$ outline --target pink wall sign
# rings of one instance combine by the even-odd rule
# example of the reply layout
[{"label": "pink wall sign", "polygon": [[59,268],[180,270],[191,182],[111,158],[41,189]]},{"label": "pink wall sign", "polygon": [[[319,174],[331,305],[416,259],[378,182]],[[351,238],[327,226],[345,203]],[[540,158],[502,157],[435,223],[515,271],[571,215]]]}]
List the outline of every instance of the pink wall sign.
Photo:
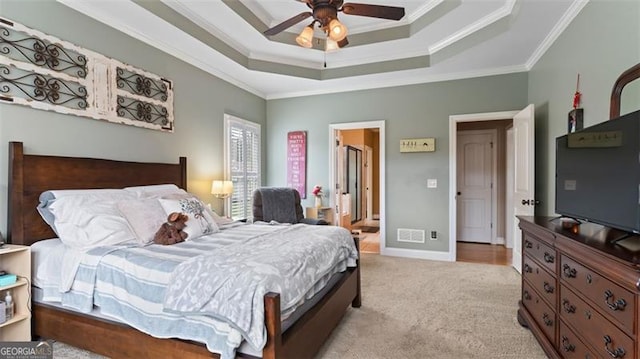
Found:
[{"label": "pink wall sign", "polygon": [[294,131],[288,133],[287,140],[287,186],[294,188],[300,193],[301,198],[305,199],[307,195],[306,194],[306,131]]}]

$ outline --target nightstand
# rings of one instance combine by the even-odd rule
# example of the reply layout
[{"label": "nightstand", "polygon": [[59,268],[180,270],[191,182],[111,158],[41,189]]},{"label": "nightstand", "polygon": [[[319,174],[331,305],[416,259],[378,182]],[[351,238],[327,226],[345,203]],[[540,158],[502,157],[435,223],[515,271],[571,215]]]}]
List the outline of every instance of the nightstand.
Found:
[{"label": "nightstand", "polygon": [[18,277],[15,283],[0,287],[0,300],[4,301],[6,291],[10,289],[14,304],[14,316],[0,325],[0,341],[31,341],[31,309],[30,296],[31,290],[30,286],[31,276],[31,260],[30,247],[21,245],[5,244],[0,249],[0,269],[5,271]]},{"label": "nightstand", "polygon": [[333,214],[332,207],[306,207],[306,211],[305,216],[306,218],[317,219],[322,219],[326,221],[329,225],[333,225]]}]

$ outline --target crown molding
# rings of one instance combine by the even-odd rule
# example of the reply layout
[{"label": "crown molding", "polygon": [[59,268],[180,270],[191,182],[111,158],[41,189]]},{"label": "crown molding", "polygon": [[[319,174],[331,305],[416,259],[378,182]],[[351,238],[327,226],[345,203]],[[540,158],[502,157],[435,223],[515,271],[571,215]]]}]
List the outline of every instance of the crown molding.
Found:
[{"label": "crown molding", "polygon": [[[130,2],[120,2],[125,6],[129,6],[126,12],[119,6],[117,14],[109,12],[109,3],[78,0],[56,0],[56,1],[119,31],[124,33],[151,46],[161,50],[173,56],[197,67],[231,84],[262,98],[266,98],[266,94],[237,79],[218,68],[214,66],[212,61],[204,61],[190,53],[185,52],[176,47],[172,42],[162,41],[152,38],[132,27],[125,20],[130,16],[134,24],[139,19],[133,14],[138,14],[142,10],[138,6]],[[220,57],[226,59],[224,56],[216,51]],[[146,26],[154,26],[150,22]],[[155,29],[155,31],[163,31],[160,29]],[[205,45],[199,42],[203,47]]]},{"label": "crown molding", "polygon": [[[409,78],[405,76],[397,80],[377,79],[370,81],[363,79],[356,84],[348,85],[341,84],[330,88],[318,90],[301,91],[285,92],[268,94],[265,98],[267,100],[284,99],[288,98],[330,94],[392,87],[396,87],[446,81],[460,80],[465,79],[501,75],[524,72],[528,71],[525,65],[510,66],[473,71],[454,73],[432,75],[412,76]],[[340,87],[340,91],[336,91],[336,87]]]},{"label": "crown molding", "polygon": [[518,0],[507,0],[504,6],[468,26],[465,27],[459,31],[429,47],[429,53],[433,54],[480,30],[498,21],[503,18],[511,15],[515,5]]},{"label": "crown molding", "polygon": [[531,70],[540,59],[564,31],[590,0],[575,0],[555,25],[550,32],[535,50],[526,63],[527,70]]}]

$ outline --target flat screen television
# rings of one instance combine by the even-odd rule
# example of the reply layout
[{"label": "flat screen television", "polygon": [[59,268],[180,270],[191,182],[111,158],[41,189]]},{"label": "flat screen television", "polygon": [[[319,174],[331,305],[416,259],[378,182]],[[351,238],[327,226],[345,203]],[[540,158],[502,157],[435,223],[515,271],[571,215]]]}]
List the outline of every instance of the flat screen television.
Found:
[{"label": "flat screen television", "polygon": [[560,215],[596,223],[629,232],[640,233],[640,111],[636,111],[612,120],[607,121],[570,134],[556,138],[556,187],[555,212]]}]

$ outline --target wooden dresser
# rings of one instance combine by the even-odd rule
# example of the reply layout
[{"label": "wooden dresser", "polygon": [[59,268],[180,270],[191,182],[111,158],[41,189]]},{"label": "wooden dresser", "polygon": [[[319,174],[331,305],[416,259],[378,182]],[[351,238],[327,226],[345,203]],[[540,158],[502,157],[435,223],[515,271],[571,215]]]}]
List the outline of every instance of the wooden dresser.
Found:
[{"label": "wooden dresser", "polygon": [[518,318],[519,322],[530,329],[550,358],[640,358],[640,325],[639,321],[640,291],[640,237],[591,223],[563,225],[560,220],[552,217],[519,217],[522,234],[522,296],[519,303]]}]

